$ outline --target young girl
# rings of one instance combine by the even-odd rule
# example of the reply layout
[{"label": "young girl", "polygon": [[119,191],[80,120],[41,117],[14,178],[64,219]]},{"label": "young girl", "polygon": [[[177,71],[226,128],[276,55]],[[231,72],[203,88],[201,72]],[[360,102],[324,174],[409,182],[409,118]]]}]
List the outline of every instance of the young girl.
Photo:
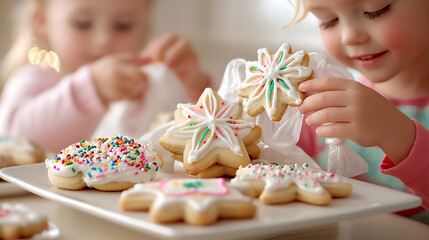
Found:
[{"label": "young girl", "polygon": [[[320,21],[320,32],[326,48],[329,53],[343,64],[360,72],[362,76],[361,83],[344,79],[330,77],[310,80],[300,84],[300,91],[315,93],[304,100],[299,110],[307,115],[299,144],[306,152],[313,156],[322,154],[316,150],[318,143],[309,136],[315,133],[321,137],[351,139],[355,144],[351,143],[352,147],[368,162],[370,171],[361,177],[371,182],[414,193],[422,198],[424,208],[429,209],[429,117],[429,53],[429,1],[425,0],[302,0],[301,5],[302,14],[308,11],[314,14]],[[421,207],[401,213],[429,224],[429,212]]]},{"label": "young girl", "polygon": [[[25,2],[28,8],[26,13],[27,19],[22,25],[17,39],[4,63],[8,81],[3,90],[0,111],[0,135],[13,136],[24,136],[39,143],[49,151],[56,152],[72,143],[91,138],[101,121],[108,111],[110,103],[120,100],[130,100],[138,102],[151,101],[156,104],[163,99],[143,99],[152,90],[147,75],[141,71],[142,66],[154,62],[162,61],[179,79],[189,101],[195,101],[210,81],[209,77],[199,66],[196,54],[187,40],[171,33],[166,34],[150,42],[141,55],[140,51],[147,39],[149,31],[149,17],[151,0],[144,0],[36,0]],[[60,73],[39,66],[25,65],[28,51],[34,46],[58,53],[61,64]],[[148,126],[150,122],[136,122]],[[143,113],[155,116],[157,112]],[[170,98],[175,98],[174,93]],[[129,136],[140,137],[141,135]]]}]

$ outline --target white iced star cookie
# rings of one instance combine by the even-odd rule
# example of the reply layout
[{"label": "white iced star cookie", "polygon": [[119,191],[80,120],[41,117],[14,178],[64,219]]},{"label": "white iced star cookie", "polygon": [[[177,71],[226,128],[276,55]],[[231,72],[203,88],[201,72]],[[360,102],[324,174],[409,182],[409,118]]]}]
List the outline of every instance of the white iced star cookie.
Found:
[{"label": "white iced star cookie", "polygon": [[252,122],[242,119],[241,120],[242,106],[241,102],[225,102],[213,89],[207,88],[201,96],[197,104],[179,104],[175,114],[176,125],[170,128],[167,132],[159,141],[160,145],[167,150],[173,153],[175,159],[183,162],[184,167],[189,174],[196,175],[201,178],[219,177],[224,175],[235,176],[235,171],[241,166],[245,166],[250,164],[250,158],[258,158],[260,150],[256,144],[261,135],[261,129]]},{"label": "white iced star cookie", "polygon": [[296,165],[260,164],[255,164],[240,168],[237,172],[237,176],[232,180],[232,184],[241,184],[246,183],[250,185],[250,189],[247,193],[255,197],[259,197],[260,201],[265,204],[281,204],[291,202],[296,200],[316,205],[328,205],[332,197],[337,198],[341,198],[350,196],[352,189],[352,185],[346,181],[342,176],[316,169],[309,168],[307,163],[300,166]]},{"label": "white iced star cookie", "polygon": [[250,116],[257,116],[265,110],[272,121],[280,121],[288,105],[293,106],[299,106],[304,98],[304,94],[298,90],[298,85],[302,82],[312,77],[312,69],[308,68],[309,57],[304,50],[293,53],[290,44],[283,44],[275,54],[264,48],[258,50],[258,61],[248,61],[246,64],[246,78],[241,84],[239,88],[239,96],[248,99],[245,110]]},{"label": "white iced star cookie", "polygon": [[157,183],[153,182],[136,185],[132,188],[123,192],[120,198],[120,205],[123,210],[130,211],[149,211],[150,216],[153,221],[160,223],[170,223],[182,220],[189,224],[202,226],[214,224],[220,218],[235,219],[248,218],[252,218],[256,212],[256,208],[253,204],[251,198],[244,195],[238,190],[228,186],[222,178],[212,179],[197,179],[190,178],[186,179],[165,179]]}]

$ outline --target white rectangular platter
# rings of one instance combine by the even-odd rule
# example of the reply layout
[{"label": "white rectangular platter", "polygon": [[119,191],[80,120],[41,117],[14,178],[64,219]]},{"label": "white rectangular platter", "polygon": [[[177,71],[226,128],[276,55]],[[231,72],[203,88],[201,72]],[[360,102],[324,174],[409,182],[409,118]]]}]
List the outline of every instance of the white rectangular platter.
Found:
[{"label": "white rectangular platter", "polygon": [[[249,220],[221,220],[217,224],[206,227],[195,227],[180,223],[162,225],[151,222],[147,212],[123,212],[119,206],[119,200],[120,192],[103,192],[91,189],[87,189],[80,191],[70,191],[58,189],[51,184],[48,179],[45,163],[7,168],[0,170],[0,176],[6,180],[36,194],[51,200],[60,202],[72,207],[107,220],[144,233],[150,236],[158,238],[177,239],[239,239],[262,238],[306,230],[334,224],[342,220],[386,212],[392,212],[415,207],[421,205],[421,199],[415,196],[387,188],[350,179],[353,186],[353,192],[350,197],[342,199],[333,199],[329,206],[319,207],[297,202],[283,205],[269,206],[262,205],[256,198],[254,201],[258,208],[256,216]],[[185,173],[180,171],[173,174],[159,173],[156,179],[186,177]]]}]

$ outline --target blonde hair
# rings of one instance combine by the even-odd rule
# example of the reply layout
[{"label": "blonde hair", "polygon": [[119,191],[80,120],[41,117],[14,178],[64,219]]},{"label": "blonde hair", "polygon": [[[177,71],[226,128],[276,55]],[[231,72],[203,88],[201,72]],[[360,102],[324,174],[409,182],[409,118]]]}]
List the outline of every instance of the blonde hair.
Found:
[{"label": "blonde hair", "polygon": [[293,18],[291,20],[285,27],[296,24],[302,21],[308,14],[308,10],[305,4],[304,0],[288,0],[293,7],[294,7],[295,11]]},{"label": "blonde hair", "polygon": [[18,5],[20,13],[15,15],[21,16],[16,20],[18,21],[16,25],[13,33],[14,37],[12,45],[2,61],[1,65],[1,69],[0,90],[2,89],[7,80],[11,75],[15,71],[19,68],[24,65],[28,62],[28,52],[32,47],[36,45],[41,47],[45,47],[47,43],[42,43],[36,36],[32,20],[34,15],[37,10],[44,6],[44,0],[31,0],[27,1],[24,1],[20,7]]}]

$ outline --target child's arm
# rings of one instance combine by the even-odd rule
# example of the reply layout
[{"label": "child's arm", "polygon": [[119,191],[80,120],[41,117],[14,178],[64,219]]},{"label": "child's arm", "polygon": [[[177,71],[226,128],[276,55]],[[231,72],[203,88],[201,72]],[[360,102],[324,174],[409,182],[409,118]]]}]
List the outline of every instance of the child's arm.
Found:
[{"label": "child's arm", "polygon": [[91,80],[90,71],[88,67],[84,67],[72,74],[60,79],[56,73],[41,68],[36,66],[27,65],[19,70],[9,80],[3,91],[1,107],[0,122],[0,129],[3,134],[9,136],[25,136],[37,142],[50,151],[55,152],[73,143],[89,138],[106,111],[106,108],[98,96],[95,87]]},{"label": "child's arm", "polygon": [[91,137],[107,110],[107,104],[112,101],[137,98],[145,88],[147,79],[145,75],[141,73],[139,59],[136,54],[128,53],[119,53],[104,57],[88,65],[81,68],[76,72],[61,79],[53,73],[38,67],[29,66],[16,74],[9,82],[3,93],[0,121],[0,129],[3,134],[13,136],[25,136],[37,142],[50,151],[55,152],[71,144]]},{"label": "child's arm", "polygon": [[300,84],[300,90],[305,92],[310,91],[317,93],[307,97],[299,108],[302,113],[312,113],[306,118],[306,123],[311,126],[315,125],[331,123],[331,124],[318,127],[316,130],[317,135],[330,138],[334,137],[338,138],[349,139],[364,147],[375,146],[379,146],[393,162],[397,164],[407,157],[413,145],[416,131],[414,123],[404,114],[377,92],[357,82],[344,79],[328,77],[328,78],[311,79]]},{"label": "child's arm", "polygon": [[198,57],[188,40],[173,33],[167,33],[162,36],[151,41],[143,52],[143,63],[148,63],[154,61],[163,61],[168,67],[174,71],[181,81],[187,91],[188,95],[193,102],[196,102],[205,88],[211,86],[211,80],[208,74],[202,70],[199,64]]},{"label": "child's arm", "polygon": [[386,156],[383,160],[380,166],[380,171],[385,174],[391,175],[398,178],[408,187],[412,189],[418,196],[422,197],[423,202],[422,206],[429,210],[429,189],[428,185],[429,181],[429,150],[428,146],[429,142],[429,130],[417,121],[413,120],[416,127],[416,137],[412,148],[408,156],[400,163],[396,165]]}]

